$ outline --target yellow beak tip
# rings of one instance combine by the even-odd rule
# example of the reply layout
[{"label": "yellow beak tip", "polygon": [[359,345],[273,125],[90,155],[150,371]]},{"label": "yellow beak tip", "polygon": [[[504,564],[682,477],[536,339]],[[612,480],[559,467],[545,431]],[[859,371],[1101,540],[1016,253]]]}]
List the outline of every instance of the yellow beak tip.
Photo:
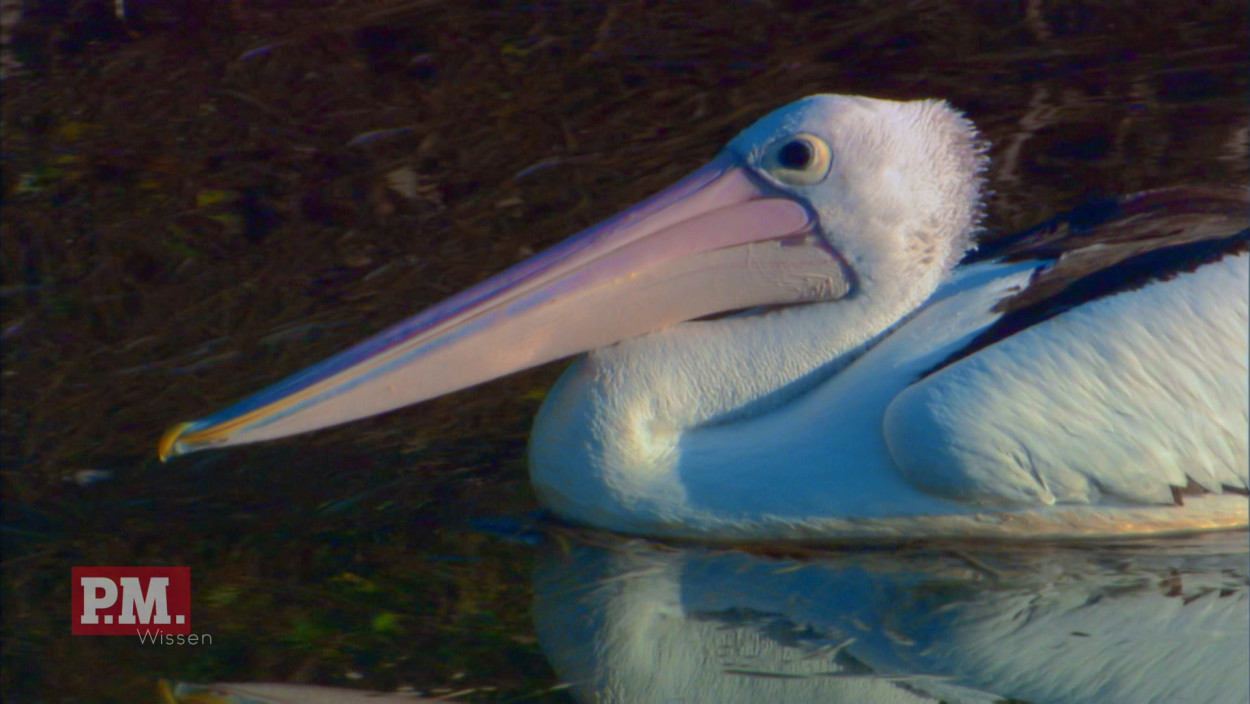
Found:
[{"label": "yellow beak tip", "polygon": [[158,456],[161,462],[165,462],[179,454],[176,444],[191,423],[180,423],[168,429],[161,438],[158,444]]}]

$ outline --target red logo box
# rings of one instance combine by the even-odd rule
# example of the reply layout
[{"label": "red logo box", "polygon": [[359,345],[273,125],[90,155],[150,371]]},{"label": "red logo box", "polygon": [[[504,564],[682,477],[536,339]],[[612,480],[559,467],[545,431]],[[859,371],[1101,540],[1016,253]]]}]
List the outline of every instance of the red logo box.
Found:
[{"label": "red logo box", "polygon": [[72,634],[77,635],[191,635],[190,603],[191,583],[189,567],[72,567]]}]

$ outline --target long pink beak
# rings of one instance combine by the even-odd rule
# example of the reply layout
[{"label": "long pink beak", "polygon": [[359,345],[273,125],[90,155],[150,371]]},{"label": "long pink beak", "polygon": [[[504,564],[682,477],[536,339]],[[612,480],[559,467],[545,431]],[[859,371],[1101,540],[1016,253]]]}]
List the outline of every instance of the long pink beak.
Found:
[{"label": "long pink beak", "polygon": [[170,428],[158,445],[162,459],[206,448],[264,441],[344,423],[419,402],[543,363],[607,345],[693,318],[750,307],[830,300],[846,293],[849,281],[842,261],[814,231],[813,216],[806,206],[753,177],[728,150],[688,177],[644,202],[337,355],[206,418]]}]

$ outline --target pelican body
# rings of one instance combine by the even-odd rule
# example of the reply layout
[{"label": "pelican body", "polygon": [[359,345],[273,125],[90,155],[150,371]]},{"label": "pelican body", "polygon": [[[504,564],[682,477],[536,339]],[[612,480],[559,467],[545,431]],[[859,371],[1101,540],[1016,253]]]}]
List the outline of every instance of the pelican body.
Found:
[{"label": "pelican body", "polygon": [[941,100],[900,102],[819,94],[779,109],[738,135],[711,163],[641,204],[348,350],[211,416],[172,428],[160,442],[161,457],[282,437],[388,411],[562,357],[580,355],[548,395],[536,419],[530,446],[531,478],[540,501],[569,520],[629,533],[716,540],[804,540],[938,536],[1075,537],[1186,532],[1247,526],[1247,334],[1250,196],[1244,187],[1167,189],[1097,203],[974,251],[981,213],[984,148],[969,121]]}]

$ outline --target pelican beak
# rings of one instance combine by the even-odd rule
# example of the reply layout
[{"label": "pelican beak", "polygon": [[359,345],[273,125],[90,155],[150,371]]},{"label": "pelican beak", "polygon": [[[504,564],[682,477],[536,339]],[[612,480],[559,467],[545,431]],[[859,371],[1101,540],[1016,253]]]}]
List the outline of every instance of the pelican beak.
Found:
[{"label": "pelican beak", "polygon": [[208,417],[171,428],[159,442],[161,459],[207,448],[243,444],[288,436],[378,414],[691,319],[738,309],[831,300],[848,291],[848,275],[841,259],[814,230],[814,217],[805,204],[785,195],[750,172],[729,149],[701,169],[644,202],[341,353]]}]

